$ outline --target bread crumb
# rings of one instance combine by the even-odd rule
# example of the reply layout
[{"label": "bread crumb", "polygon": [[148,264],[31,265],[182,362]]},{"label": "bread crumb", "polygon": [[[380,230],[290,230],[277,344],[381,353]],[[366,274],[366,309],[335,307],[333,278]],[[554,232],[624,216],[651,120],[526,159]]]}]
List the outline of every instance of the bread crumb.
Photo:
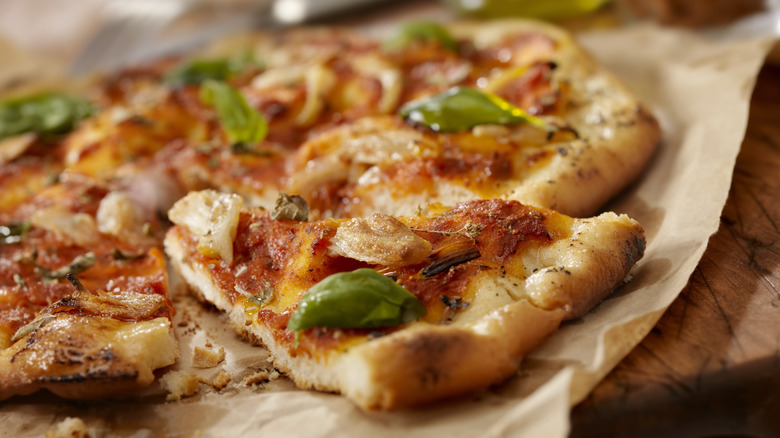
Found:
[{"label": "bread crumb", "polygon": [[210,383],[215,389],[220,390],[229,384],[231,380],[231,375],[227,371],[221,370]]},{"label": "bread crumb", "polygon": [[84,422],[80,418],[66,417],[65,419],[59,422],[56,426],[56,430],[46,430],[46,438],[88,438],[91,436]]},{"label": "bread crumb", "polygon": [[160,385],[169,393],[166,400],[171,401],[181,400],[182,397],[188,397],[193,395],[199,391],[199,377],[194,372],[188,371],[170,371],[161,378],[160,379]]},{"label": "bread crumb", "polygon": [[259,371],[253,375],[249,376],[245,378],[243,383],[247,386],[255,385],[261,383],[268,381],[274,380],[280,377],[280,373],[275,369],[271,370],[264,370]]},{"label": "bread crumb", "polygon": [[216,366],[225,359],[224,347],[219,347],[216,351],[201,347],[196,346],[193,351],[192,362],[192,366],[195,368],[211,368]]}]

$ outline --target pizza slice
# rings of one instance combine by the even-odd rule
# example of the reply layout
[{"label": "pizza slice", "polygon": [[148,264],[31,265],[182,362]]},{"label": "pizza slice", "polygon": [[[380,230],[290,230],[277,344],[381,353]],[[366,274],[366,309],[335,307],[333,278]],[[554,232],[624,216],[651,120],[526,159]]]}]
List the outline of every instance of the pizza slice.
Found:
[{"label": "pizza slice", "polygon": [[568,34],[553,26],[537,22],[513,20],[486,24],[458,23],[444,26],[433,23],[412,23],[385,40],[373,40],[331,30],[298,30],[233,39],[214,52],[214,56],[232,56],[244,50],[265,64],[250,81],[231,82],[269,122],[269,135],[249,154],[217,135],[215,153],[180,162],[191,169],[196,167],[206,186],[240,194],[252,204],[270,208],[279,190],[305,197],[315,217],[356,217],[378,212],[408,216],[433,201],[449,205],[473,199],[505,198],[578,216],[590,215],[637,177],[659,144],[660,130],[656,119],[618,79],[584,52]]},{"label": "pizza slice", "polygon": [[119,178],[111,182],[101,182],[76,174],[64,173],[59,180],[10,210],[0,213],[0,321],[0,399],[31,393],[43,389],[67,398],[92,398],[120,395],[150,384],[154,379],[153,370],[172,364],[178,356],[178,348],[171,323],[174,310],[168,295],[168,280],[164,255],[158,245],[163,229],[156,211],[148,207],[148,199]]},{"label": "pizza slice", "polygon": [[300,387],[343,393],[364,409],[395,409],[444,398],[498,383],[515,373],[523,356],[556,330],[561,322],[582,315],[622,284],[632,266],[643,254],[645,243],[642,229],[633,219],[608,212],[589,219],[575,219],[549,210],[531,207],[509,200],[472,200],[447,208],[433,205],[434,215],[399,217],[377,214],[362,218],[307,221],[307,205],[300,197],[281,195],[274,211],[242,208],[243,200],[237,195],[203,191],[190,193],[175,204],[168,214],[176,225],[168,231],[164,243],[173,267],[196,293],[226,312],[235,331],[270,349],[276,367],[289,375]]}]

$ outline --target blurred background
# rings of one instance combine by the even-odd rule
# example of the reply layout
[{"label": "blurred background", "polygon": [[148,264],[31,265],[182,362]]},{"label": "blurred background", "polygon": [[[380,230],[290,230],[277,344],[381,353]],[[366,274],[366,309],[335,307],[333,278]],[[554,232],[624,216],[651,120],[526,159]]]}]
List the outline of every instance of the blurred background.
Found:
[{"label": "blurred background", "polygon": [[[442,19],[458,17],[484,18],[522,16],[558,21],[610,16],[624,22],[651,20],[666,25],[700,27],[721,25],[765,8],[765,0],[435,0],[126,0],[0,0],[0,38],[26,52],[37,54],[62,63],[74,62],[84,50],[97,43],[107,44],[107,37],[124,31],[135,36],[137,47],[121,46],[109,48],[126,60],[136,60],[144,56],[172,50],[236,30],[296,24],[306,22],[360,25],[372,21],[371,17],[416,15]],[[77,73],[86,69],[100,66],[85,65]]]}]

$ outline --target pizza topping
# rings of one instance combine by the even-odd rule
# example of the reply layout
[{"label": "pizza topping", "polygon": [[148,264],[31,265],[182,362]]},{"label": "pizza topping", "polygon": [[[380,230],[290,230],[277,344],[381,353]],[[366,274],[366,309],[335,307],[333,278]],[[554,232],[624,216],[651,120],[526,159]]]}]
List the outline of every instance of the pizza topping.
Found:
[{"label": "pizza topping", "polygon": [[445,312],[444,319],[447,323],[451,322],[458,311],[468,308],[471,304],[469,302],[465,302],[462,297],[456,297],[452,298],[445,295],[441,295],[440,299],[446,308]]},{"label": "pizza topping", "polygon": [[35,133],[26,133],[8,137],[4,139],[0,140],[0,165],[2,165],[12,161],[23,154],[35,141],[36,137]]},{"label": "pizza topping", "polygon": [[391,216],[383,214],[375,214],[366,218],[354,218],[341,224],[331,242],[329,249],[332,253],[364,262],[392,267],[402,266],[419,263],[425,260],[431,252],[431,243],[414,234],[408,226]]},{"label": "pizza topping", "polygon": [[62,205],[50,207],[37,210],[31,215],[30,220],[31,224],[55,233],[59,238],[67,242],[71,242],[84,247],[96,245],[99,239],[99,234],[97,226],[93,217],[85,213],[74,213]]},{"label": "pizza topping", "polygon": [[389,114],[397,105],[402,93],[403,85],[403,76],[401,71],[385,59],[375,54],[369,54],[357,58],[352,62],[357,72],[376,77],[382,87],[382,96],[377,104],[377,109],[380,114]]},{"label": "pizza topping", "polygon": [[542,120],[527,113],[521,109],[492,94],[483,92],[471,87],[453,87],[436,95],[416,100],[405,104],[400,110],[400,115],[408,122],[424,125],[437,132],[461,132],[469,130],[475,126],[492,124],[509,125],[527,122],[537,127],[548,131],[554,129]]},{"label": "pizza topping", "polygon": [[426,308],[415,296],[392,280],[371,269],[364,268],[349,272],[334,274],[322,280],[305,293],[291,317],[287,326],[288,330],[299,331],[314,327],[371,328],[390,326],[395,326],[413,321],[426,314]]},{"label": "pizza topping", "polygon": [[29,222],[25,221],[26,222],[12,223],[5,225],[0,225],[0,243],[9,244],[19,242],[24,234],[29,230],[31,225]]},{"label": "pizza topping", "polygon": [[[42,267],[36,267],[36,271],[46,280],[57,280],[67,278],[77,275],[93,266],[97,262],[97,258],[93,252],[89,252],[76,257],[67,265],[52,271]],[[78,283],[71,280],[71,281],[78,289]]]},{"label": "pizza topping", "polygon": [[101,200],[96,215],[97,227],[100,232],[108,235],[129,237],[141,235],[144,221],[142,215],[138,207],[133,201],[127,193],[120,191],[112,191]]},{"label": "pizza topping", "polygon": [[71,131],[79,120],[87,117],[93,113],[93,106],[85,100],[58,93],[45,93],[31,96],[7,100],[0,104],[0,139],[29,132],[33,132],[45,134],[61,134]]},{"label": "pizza topping", "polygon": [[266,121],[260,113],[249,105],[239,91],[226,83],[209,79],[202,84],[199,96],[202,102],[215,108],[224,129],[232,142],[256,143],[261,141],[267,136],[268,126]]},{"label": "pizza topping", "polygon": [[401,161],[407,161],[421,157],[436,157],[439,152],[439,147],[416,131],[408,128],[404,129],[393,129],[389,131],[365,132],[343,141],[340,145],[339,155],[344,159],[359,163],[372,165],[389,166]]},{"label": "pizza topping", "polygon": [[396,35],[386,41],[383,47],[387,50],[398,50],[403,49],[416,42],[427,42],[432,41],[437,43],[444,49],[457,53],[459,49],[457,41],[452,36],[444,27],[437,23],[429,21],[418,21],[405,24]]},{"label": "pizza topping", "polygon": [[240,212],[243,201],[240,196],[233,194],[226,194],[211,190],[205,190],[197,192],[192,192],[174,204],[168,214],[170,220],[176,224],[187,227],[192,234],[198,238],[197,248],[200,253],[210,257],[219,257],[229,264],[233,261],[233,244],[236,234]]},{"label": "pizza topping", "polygon": [[325,106],[324,98],[337,83],[337,78],[333,72],[323,64],[314,64],[307,69],[305,74],[306,94],[305,101],[301,109],[296,118],[296,123],[301,126],[306,126],[315,122]]},{"label": "pizza topping", "polygon": [[231,77],[234,74],[240,71],[243,66],[228,59],[197,59],[181,66],[169,73],[165,78],[165,82],[176,85],[198,85],[209,79],[213,80],[224,81]]},{"label": "pizza topping", "polygon": [[458,265],[480,257],[481,253],[473,241],[461,241],[449,244],[441,248],[434,254],[432,262],[421,271],[423,277],[432,277],[447,271],[451,268]]},{"label": "pizza topping", "polygon": [[280,192],[276,202],[275,207],[271,214],[271,218],[277,220],[284,220],[307,221],[309,213],[309,208],[305,199],[297,195],[290,195]]},{"label": "pizza topping", "polygon": [[141,258],[145,256],[145,253],[141,252],[135,253],[124,251],[116,247],[110,254],[112,258],[116,261],[129,261]]}]

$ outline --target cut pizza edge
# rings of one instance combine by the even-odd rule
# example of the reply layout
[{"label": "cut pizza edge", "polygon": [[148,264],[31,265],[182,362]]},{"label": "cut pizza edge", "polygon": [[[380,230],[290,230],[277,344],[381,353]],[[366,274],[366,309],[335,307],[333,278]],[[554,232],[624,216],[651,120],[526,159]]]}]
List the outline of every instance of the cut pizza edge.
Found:
[{"label": "cut pizza edge", "polygon": [[130,196],[126,186],[117,181],[103,182],[79,175],[65,174],[56,182],[31,196],[12,213],[2,215],[5,224],[18,224],[17,234],[0,242],[0,258],[5,269],[3,276],[3,296],[5,300],[0,325],[0,400],[47,390],[63,398],[78,399],[114,398],[127,396],[151,384],[155,378],[155,370],[171,365],[179,358],[179,344],[171,321],[175,311],[170,300],[165,255],[152,242],[152,233],[159,227],[154,209],[145,209]]},{"label": "cut pizza edge", "polygon": [[170,318],[165,316],[155,316],[161,307],[167,306],[165,296],[138,293],[78,292],[52,304],[39,313],[37,318],[17,333],[18,338],[10,347],[0,351],[0,400],[15,396],[28,395],[41,390],[47,390],[63,398],[80,399],[116,398],[129,395],[151,384],[155,379],[155,370],[171,365],[179,358],[179,346]]},{"label": "cut pizza edge", "polygon": [[[502,382],[517,372],[523,357],[551,335],[563,321],[576,318],[587,312],[623,283],[631,268],[644,253],[645,241],[641,225],[626,216],[607,212],[595,218],[572,219],[551,211],[522,206],[528,210],[543,212],[546,218],[571,225],[566,237],[519,255],[529,275],[525,278],[508,274],[503,267],[497,268],[480,267],[481,271],[468,282],[469,304],[461,308],[455,317],[442,324],[415,321],[378,336],[370,333],[358,342],[349,342],[311,352],[299,350],[297,334],[293,344],[289,330],[270,327],[262,322],[240,302],[227,297],[235,296],[235,291],[221,289],[213,274],[213,264],[198,263],[193,242],[185,226],[175,226],[166,236],[165,247],[173,268],[195,294],[225,312],[234,329],[254,343],[264,345],[271,353],[275,367],[289,376],[299,387],[343,394],[365,410],[396,410],[471,392]],[[402,221],[413,222],[420,218],[398,218]],[[476,201],[521,204],[513,201]],[[299,290],[299,298],[307,291]]]}]

